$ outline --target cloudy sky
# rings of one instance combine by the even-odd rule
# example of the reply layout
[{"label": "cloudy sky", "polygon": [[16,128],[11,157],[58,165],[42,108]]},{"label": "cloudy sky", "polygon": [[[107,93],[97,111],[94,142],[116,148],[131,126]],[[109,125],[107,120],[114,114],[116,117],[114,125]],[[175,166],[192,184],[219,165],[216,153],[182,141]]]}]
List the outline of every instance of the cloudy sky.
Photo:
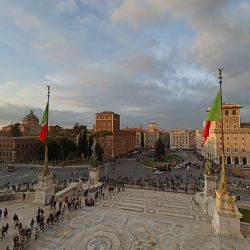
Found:
[{"label": "cloudy sky", "polygon": [[32,108],[40,119],[46,103],[46,84],[51,83],[51,116],[50,123],[70,127],[76,122],[93,126],[96,112],[111,110],[121,115],[122,127],[133,127],[153,121],[157,122],[159,127],[167,129],[176,128],[200,128],[207,108],[218,91],[217,68],[224,67],[224,100],[242,104],[242,121],[250,121],[250,4],[249,0],[140,0],[0,0],[0,126],[19,121]]}]

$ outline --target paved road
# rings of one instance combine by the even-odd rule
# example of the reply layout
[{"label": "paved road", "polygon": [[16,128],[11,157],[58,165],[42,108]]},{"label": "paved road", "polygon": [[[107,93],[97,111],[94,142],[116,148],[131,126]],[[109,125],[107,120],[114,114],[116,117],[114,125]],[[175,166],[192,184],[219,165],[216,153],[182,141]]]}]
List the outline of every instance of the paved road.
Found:
[{"label": "paved road", "polygon": [[[157,175],[150,169],[142,166],[137,163],[136,159],[137,157],[121,159],[119,163],[112,164],[105,168],[101,170],[100,175],[105,177],[106,173],[111,177],[124,176],[135,178],[143,177],[144,178],[150,176],[150,178],[161,179],[163,180],[167,177],[174,176],[179,173],[185,183],[187,176],[191,174],[198,177],[203,173],[204,169],[194,169],[191,171],[187,171],[184,169],[172,169],[172,171],[168,171],[161,175]],[[0,187],[8,182],[10,183],[10,185],[28,181],[32,181],[35,180],[42,170],[42,167],[36,166],[31,170],[32,165],[18,164],[14,172],[7,172],[7,169],[0,169]],[[88,177],[88,170],[87,166],[74,166],[76,167],[54,168],[50,168],[50,171],[56,175],[56,179],[67,179],[71,178],[77,179],[80,177]],[[241,196],[241,199],[250,201],[250,196],[249,191],[237,188],[233,185],[232,189],[234,193]],[[196,157],[192,154],[188,152],[183,151],[177,153],[186,161],[198,161]],[[232,184],[236,183],[236,184],[240,181],[239,179],[231,178]]]}]

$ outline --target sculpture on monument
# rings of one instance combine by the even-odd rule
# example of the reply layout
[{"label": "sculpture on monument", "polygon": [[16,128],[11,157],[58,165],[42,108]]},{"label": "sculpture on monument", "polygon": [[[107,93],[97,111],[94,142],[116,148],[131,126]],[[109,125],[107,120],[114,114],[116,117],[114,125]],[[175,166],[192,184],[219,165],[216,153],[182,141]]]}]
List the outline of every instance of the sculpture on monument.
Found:
[{"label": "sculpture on monument", "polygon": [[90,185],[94,185],[94,184],[98,183],[99,179],[99,170],[98,163],[99,163],[96,151],[96,138],[94,138],[94,140],[91,150],[92,148],[92,154],[90,159],[89,176],[89,183]]},{"label": "sculpture on monument", "polygon": [[96,152],[96,140],[94,137],[93,141],[94,139],[93,144],[91,148],[92,152],[92,154],[90,159],[90,163],[92,167],[97,167],[98,163],[98,160]]},{"label": "sculpture on monument", "polygon": [[210,176],[211,175],[215,173],[213,166],[211,162],[212,161],[206,160],[205,165],[205,174]]}]

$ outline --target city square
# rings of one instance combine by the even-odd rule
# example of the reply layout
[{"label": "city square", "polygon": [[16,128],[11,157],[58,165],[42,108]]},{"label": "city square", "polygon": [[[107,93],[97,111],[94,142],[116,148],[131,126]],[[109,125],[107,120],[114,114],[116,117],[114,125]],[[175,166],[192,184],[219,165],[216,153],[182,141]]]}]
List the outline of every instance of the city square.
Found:
[{"label": "city square", "polygon": [[45,0],[41,1],[23,0],[2,0],[0,11],[0,205],[0,250],[178,250],[250,250],[250,71],[250,21],[249,17],[250,5],[248,0],[207,1],[189,0]]}]

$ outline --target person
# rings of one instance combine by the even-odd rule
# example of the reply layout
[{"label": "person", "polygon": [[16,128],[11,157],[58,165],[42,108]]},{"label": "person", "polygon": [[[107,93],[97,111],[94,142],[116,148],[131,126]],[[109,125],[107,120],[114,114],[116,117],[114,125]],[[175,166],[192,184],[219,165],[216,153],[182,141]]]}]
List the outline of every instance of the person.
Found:
[{"label": "person", "polygon": [[34,222],[35,222],[33,218],[32,219],[30,224],[31,230],[33,230]]},{"label": "person", "polygon": [[26,198],[26,194],[24,192],[23,194],[23,200],[27,199]]},{"label": "person", "polygon": [[17,223],[18,223],[19,219],[16,213],[15,213],[13,217],[14,225]]},{"label": "person", "polygon": [[5,208],[4,213],[4,218],[7,219],[8,212],[7,208]]},{"label": "person", "polygon": [[35,240],[37,240],[39,235],[39,231],[37,226],[35,229]]}]

